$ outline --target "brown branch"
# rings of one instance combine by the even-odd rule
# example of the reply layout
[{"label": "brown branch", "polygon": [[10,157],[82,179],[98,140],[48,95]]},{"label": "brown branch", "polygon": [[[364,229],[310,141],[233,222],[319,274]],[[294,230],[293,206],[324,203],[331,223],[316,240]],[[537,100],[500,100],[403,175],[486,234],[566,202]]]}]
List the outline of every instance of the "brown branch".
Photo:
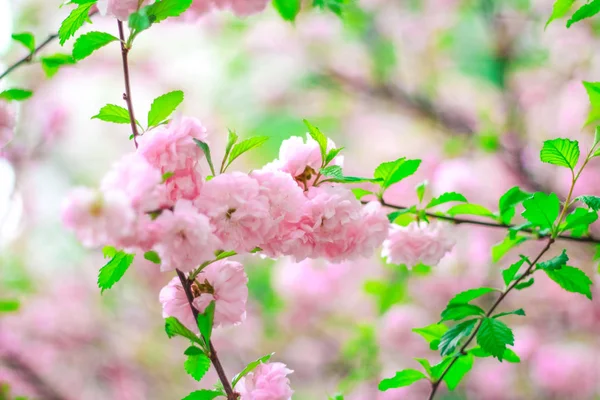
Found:
[{"label": "brown branch", "polygon": [[[228,400],[237,400],[240,396],[234,392],[232,387],[221,363],[217,355],[217,352],[211,341],[209,344],[209,348],[210,352],[209,357],[216,371],[225,391]],[[195,321],[197,321],[199,313],[197,309],[193,306],[194,296],[191,289],[191,284],[183,272],[178,269],[176,271],[184,290]]]},{"label": "brown branch", "polygon": [[[535,271],[535,266],[544,254],[548,251],[555,240],[551,237],[545,246],[537,256],[529,265],[526,271],[517,279],[504,291],[502,293],[486,313],[485,316],[489,318],[495,310],[511,291],[521,282]],[[433,400],[442,381],[449,371],[459,358],[459,356],[455,356],[440,376],[435,382],[432,382],[432,389],[428,399]],[[481,319],[465,343],[461,347],[458,353],[460,355],[465,354],[466,349],[476,336],[481,326]]]},{"label": "brown branch", "polygon": [[[518,225],[512,224],[507,224],[495,222],[482,221],[465,218],[456,217],[440,214],[425,211],[424,214],[430,218],[447,221],[456,224],[465,224],[483,226],[492,228],[507,229],[518,227]],[[583,243],[587,243],[600,244],[600,239],[590,236],[577,237],[561,234],[555,238],[558,239]],[[393,205],[382,200],[380,201],[383,206],[398,210],[406,210],[410,208],[405,206]],[[520,232],[524,232],[539,235],[537,232],[529,228],[525,228],[523,229],[519,229]],[[539,240],[548,238],[548,236],[540,236],[535,239]],[[363,200],[363,204],[368,203]]]},{"label": "brown branch", "polygon": [[126,43],[125,40],[122,21],[118,20],[119,37],[120,39],[123,69],[124,75],[125,88],[125,92],[123,95],[123,99],[126,101],[130,117],[130,123],[132,131],[133,136],[133,140],[136,148],[138,147],[137,138],[139,135],[137,128],[134,112],[132,99],[131,92],[128,59],[129,48]]},{"label": "brown branch", "polygon": [[33,369],[19,357],[15,354],[9,352],[7,353],[0,354],[0,361],[15,372],[34,388],[38,395],[45,400],[68,400],[54,388]]}]

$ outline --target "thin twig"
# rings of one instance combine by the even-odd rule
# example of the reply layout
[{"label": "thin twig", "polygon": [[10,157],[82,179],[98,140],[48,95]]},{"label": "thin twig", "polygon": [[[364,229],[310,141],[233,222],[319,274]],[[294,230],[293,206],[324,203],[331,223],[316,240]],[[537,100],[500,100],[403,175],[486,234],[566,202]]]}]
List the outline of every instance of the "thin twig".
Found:
[{"label": "thin twig", "polygon": [[133,136],[133,140],[136,148],[138,147],[137,138],[139,134],[137,128],[134,112],[132,98],[131,94],[130,79],[128,61],[128,57],[129,49],[126,45],[124,34],[123,25],[122,21],[118,20],[118,24],[119,34],[121,49],[123,68],[125,85],[125,92],[123,95],[123,99],[126,101],[130,117],[130,123],[132,131]]},{"label": "thin twig", "polygon": [[[502,293],[486,313],[484,317],[489,318],[495,310],[512,290],[520,283],[534,272],[535,265],[549,249],[556,239],[550,238],[545,246],[531,263],[525,272],[517,279],[504,291]],[[455,356],[436,381],[432,383],[432,387],[430,395],[428,399],[433,400],[442,381],[449,371],[459,358],[459,356]],[[467,340],[461,347],[457,354],[461,355],[464,354],[469,344],[473,341],[481,327],[482,320],[480,320]]]},{"label": "thin twig", "polygon": [[66,398],[50,385],[48,381],[43,378],[17,355],[9,352],[7,353],[0,354],[0,361],[15,372],[28,383],[32,386],[40,397],[45,400],[68,400]]}]

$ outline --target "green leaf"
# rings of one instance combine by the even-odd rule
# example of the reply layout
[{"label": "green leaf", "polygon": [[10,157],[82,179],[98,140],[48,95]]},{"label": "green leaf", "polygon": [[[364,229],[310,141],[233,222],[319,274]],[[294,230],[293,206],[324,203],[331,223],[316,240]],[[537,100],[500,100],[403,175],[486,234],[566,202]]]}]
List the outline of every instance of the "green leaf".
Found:
[{"label": "green leaf", "polygon": [[581,208],[576,208],[571,214],[567,215],[565,222],[561,227],[561,231],[572,230],[572,234],[575,236],[580,236],[584,234],[588,231],[589,225],[596,221],[598,219],[598,215],[596,211],[591,211],[587,209]]},{"label": "green leaf", "polygon": [[20,43],[24,46],[32,53],[35,49],[35,38],[33,34],[29,32],[24,32],[22,33],[16,33],[11,35],[12,39]]},{"label": "green leaf", "polygon": [[238,139],[238,135],[234,132],[236,131],[229,130],[228,139],[224,156],[222,162],[220,172],[221,173],[225,172],[226,166],[225,168],[226,160],[227,160],[232,149],[234,145],[237,141]]},{"label": "green leaf", "polygon": [[599,12],[600,12],[600,0],[593,0],[586,4],[581,7],[576,11],[574,13],[571,17],[567,22],[567,29],[574,23],[593,16]]},{"label": "green leaf", "polygon": [[325,176],[337,179],[341,179],[340,180],[344,178],[343,173],[343,171],[341,167],[337,165],[331,165],[333,166],[328,166],[320,169],[320,173]]},{"label": "green leaf", "polygon": [[210,359],[206,356],[202,350],[196,347],[192,346],[186,350],[184,354],[188,356],[184,363],[184,367],[187,373],[191,376],[197,381],[200,381],[208,371],[210,367]]},{"label": "green leaf", "polygon": [[5,313],[18,311],[20,307],[20,303],[18,300],[12,299],[1,299],[0,297],[0,314]]},{"label": "green leaf", "polygon": [[[198,336],[191,331],[180,322],[177,318],[173,317],[167,317],[165,320],[165,331],[168,337],[172,338],[176,336],[180,336],[188,339],[193,342],[203,346],[204,344],[198,337]],[[190,313],[192,312],[190,308]]]},{"label": "green leaf", "polygon": [[502,195],[499,201],[499,212],[501,221],[505,224],[509,224],[514,216],[515,212],[515,207],[523,201],[528,198],[532,196],[532,194],[524,191],[519,187],[515,186]]},{"label": "green leaf", "polygon": [[561,287],[567,291],[582,294],[591,300],[592,296],[591,290],[592,280],[580,269],[570,266],[563,266],[562,268],[554,270],[545,270],[546,274]]},{"label": "green leaf", "polygon": [[[237,254],[235,251],[221,251],[216,257],[216,259],[217,261],[225,258],[233,256]],[[254,250],[253,251],[254,253]]]},{"label": "green leaf", "polygon": [[78,7],[71,11],[69,15],[62,23],[59,29],[58,34],[59,38],[59,42],[61,46],[81,28],[85,22],[89,20],[89,14],[90,10],[94,5],[96,3],[91,2],[78,5]]},{"label": "green leaf", "polygon": [[[512,363],[520,363],[520,358],[514,351],[507,347],[502,358],[505,361]],[[467,352],[471,354],[476,357],[484,358],[492,356],[491,354],[485,351],[479,347],[475,347]]]},{"label": "green leaf", "polygon": [[327,137],[316,127],[306,120],[302,120],[307,127],[309,131],[309,135],[318,143],[320,149],[322,160],[324,166],[327,155]]},{"label": "green leaf", "polygon": [[205,341],[206,345],[209,346],[210,341],[213,327],[215,307],[215,301],[211,301],[211,302],[206,308],[203,313],[199,313],[197,319],[197,324],[200,332]]},{"label": "green leaf", "polygon": [[237,383],[238,383],[240,379],[247,375],[249,373],[253,371],[256,367],[262,363],[267,363],[273,355],[275,353],[271,353],[271,354],[266,355],[250,363],[239,373],[233,378],[232,382],[232,386],[234,389]]},{"label": "green leaf", "polygon": [[521,259],[506,269],[502,271],[502,274],[505,285],[507,286],[514,280],[516,275],[522,266],[527,260],[527,258],[525,257],[521,257]]},{"label": "green leaf", "polygon": [[525,316],[525,312],[522,308],[520,309],[515,310],[508,312],[502,312],[495,315],[491,318],[499,318],[504,316],[511,315]]},{"label": "green leaf", "polygon": [[404,157],[395,161],[382,163],[376,169],[374,175],[375,178],[381,180],[380,183],[381,187],[385,189],[407,177],[415,173],[420,165],[421,160],[408,160]]},{"label": "green leaf", "polygon": [[151,26],[151,22],[149,17],[147,13],[147,9],[145,8],[140,9],[140,10],[129,15],[128,22],[130,28],[138,33],[149,28]]},{"label": "green leaf", "polygon": [[551,140],[544,141],[543,147],[540,153],[540,158],[542,162],[549,163],[554,165],[566,167],[572,170],[574,169],[579,159],[580,153],[578,141],[572,141],[568,139],[559,138]]},{"label": "green leaf", "polygon": [[542,192],[536,192],[532,197],[523,201],[523,205],[525,209],[522,213],[523,217],[534,225],[542,228],[551,229],[559,214],[560,208],[560,201],[557,195],[554,192],[549,195]]},{"label": "green leaf", "polygon": [[400,371],[396,372],[395,376],[391,378],[384,379],[380,382],[378,387],[380,391],[385,391],[389,389],[397,388],[402,387],[409,386],[418,381],[422,379],[426,379],[426,376],[421,372],[417,370],[413,369],[407,369]]},{"label": "green leaf", "polygon": [[559,269],[566,265],[569,258],[566,253],[566,250],[563,250],[561,254],[549,260],[542,262],[537,263],[537,268],[544,270],[554,270]]},{"label": "green leaf", "polygon": [[431,376],[432,374],[432,368],[429,361],[427,359],[421,358],[414,358],[423,368],[426,372],[428,376]]},{"label": "green leaf", "polygon": [[242,141],[234,145],[229,155],[228,163],[226,169],[236,159],[243,154],[251,150],[259,147],[263,145],[270,138],[267,136],[255,136]]},{"label": "green leaf", "polygon": [[72,65],[76,63],[75,59],[71,55],[67,54],[62,54],[58,53],[52,55],[41,57],[40,60],[42,68],[48,78],[53,77],[58,71],[62,67],[68,65]]},{"label": "green leaf", "polygon": [[210,149],[207,143],[206,143],[195,138],[193,138],[193,139],[197,146],[201,148],[204,153],[205,156],[210,168],[212,175],[214,176],[216,175],[212,161]]},{"label": "green leaf", "polygon": [[9,101],[21,101],[25,100],[29,98],[34,94],[31,90],[12,88],[14,89],[8,89],[0,92],[0,98]]},{"label": "green leaf", "polygon": [[122,251],[119,251],[114,254],[109,262],[100,269],[97,282],[98,286],[101,290],[101,294],[105,290],[110,288],[122,278],[134,259],[135,254],[129,254]]},{"label": "green leaf", "polygon": [[468,337],[471,333],[478,319],[472,319],[460,323],[451,328],[446,332],[444,334],[440,340],[439,347],[441,355],[444,356],[451,355],[459,344],[462,339]]},{"label": "green leaf", "polygon": [[473,316],[484,315],[485,311],[479,307],[475,305],[467,304],[455,304],[453,305],[448,305],[445,310],[441,314],[441,321],[456,320],[460,320],[465,318],[469,316]]},{"label": "green leaf", "polygon": [[486,287],[480,287],[482,288],[477,288],[464,291],[456,295],[449,301],[448,305],[466,304],[475,299],[488,293],[495,291],[499,291],[498,289]]},{"label": "green leaf", "polygon": [[101,108],[97,115],[93,116],[92,119],[98,119],[103,121],[108,122],[123,124],[130,124],[130,116],[128,110],[120,106],[112,104],[108,104]]},{"label": "green leaf", "polygon": [[162,95],[154,99],[148,114],[148,127],[157,126],[171,115],[182,102],[184,98],[184,94],[183,91],[177,90]]},{"label": "green leaf", "polygon": [[459,215],[472,215],[488,217],[495,219],[497,218],[494,213],[485,207],[481,205],[475,204],[461,204],[451,207],[447,212],[450,216]]},{"label": "green leaf", "polygon": [[273,4],[274,8],[278,11],[282,18],[287,21],[294,21],[296,17],[300,10],[301,6],[300,0],[273,0]]},{"label": "green leaf", "polygon": [[547,21],[545,25],[545,29],[553,21],[561,18],[565,16],[572,6],[576,0],[556,0],[553,6],[552,14]]},{"label": "green leaf", "polygon": [[506,254],[512,249],[516,247],[520,244],[526,241],[528,239],[525,237],[519,237],[511,238],[508,234],[501,243],[496,244],[492,248],[492,260],[494,263],[497,262]]},{"label": "green leaf", "polygon": [[430,343],[435,340],[440,340],[444,334],[448,331],[448,327],[446,325],[439,323],[434,324],[421,328],[413,328],[412,331],[418,334],[424,338],[428,343]]},{"label": "green leaf", "polygon": [[431,367],[431,376],[434,381],[438,381],[453,359],[453,357],[445,357],[441,362]]},{"label": "green leaf", "polygon": [[207,390],[201,390],[197,391],[194,391],[184,398],[181,400],[212,400],[220,396],[223,396],[221,392],[217,391]]},{"label": "green leaf", "polygon": [[584,195],[576,198],[575,200],[577,200],[583,203],[589,207],[591,209],[595,211],[600,211],[600,197],[588,195]]},{"label": "green leaf", "polygon": [[478,345],[484,350],[501,361],[504,353],[508,345],[514,345],[514,336],[512,330],[502,322],[500,320],[493,318],[484,318],[481,323],[481,325],[476,337]]},{"label": "green leaf", "polygon": [[534,283],[534,278],[530,278],[529,280],[521,282],[515,286],[516,291],[517,290],[521,290],[529,287],[533,285]]},{"label": "green leaf", "polygon": [[355,196],[357,200],[361,200],[362,197],[373,194],[372,192],[361,188],[352,188],[351,190]]},{"label": "green leaf", "polygon": [[82,35],[75,41],[72,53],[72,55],[75,60],[81,60],[89,56],[95,51],[112,42],[120,40],[113,35],[103,32],[94,31]]},{"label": "green leaf", "polygon": [[147,15],[151,23],[158,23],[170,17],[176,17],[180,15],[188,9],[192,5],[192,0],[158,0],[153,4],[144,8]]},{"label": "green leaf", "polygon": [[434,198],[429,202],[425,208],[428,209],[436,206],[442,204],[450,202],[469,202],[462,194],[455,192],[446,192],[439,196]]},{"label": "green leaf", "polygon": [[161,264],[161,260],[158,254],[154,251],[149,251],[144,253],[144,258],[147,260],[152,262],[156,264]]},{"label": "green leaf", "polygon": [[425,194],[428,183],[428,181],[424,181],[422,182],[416,186],[415,190],[420,204],[422,202]]},{"label": "green leaf", "polygon": [[341,147],[343,148],[336,148],[332,149],[327,153],[325,162],[325,166],[326,166],[334,160],[337,155],[345,148]]},{"label": "green leaf", "polygon": [[590,82],[582,81],[583,84],[586,90],[591,106],[585,125],[587,125],[600,119],[600,82]]},{"label": "green leaf", "polygon": [[474,361],[474,356],[470,354],[465,354],[467,355],[460,356],[454,363],[443,378],[449,390],[452,391],[456,388],[461,381],[472,368]]}]

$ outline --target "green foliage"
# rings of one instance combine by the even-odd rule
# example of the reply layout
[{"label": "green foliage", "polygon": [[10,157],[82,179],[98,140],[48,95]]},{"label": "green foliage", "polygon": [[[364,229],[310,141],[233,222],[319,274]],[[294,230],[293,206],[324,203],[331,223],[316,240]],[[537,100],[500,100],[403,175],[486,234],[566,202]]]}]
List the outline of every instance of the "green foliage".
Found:
[{"label": "green foliage", "polygon": [[351,3],[351,0],[313,0],[313,7],[317,7],[323,9],[327,9],[337,15],[342,16],[346,6]]},{"label": "green foliage", "polygon": [[41,57],[40,60],[42,68],[48,78],[53,77],[58,71],[62,66],[72,65],[76,63],[75,59],[71,55],[58,53],[52,55]]},{"label": "green foliage", "polygon": [[567,215],[565,222],[561,225],[560,230],[562,231],[571,230],[574,237],[575,236],[580,236],[584,234],[588,231],[590,225],[598,219],[598,215],[596,211],[593,211],[582,208],[576,208],[571,214]]},{"label": "green foliage", "polygon": [[329,395],[328,400],[344,400],[344,396],[341,394],[336,394],[332,396],[330,396]]},{"label": "green foliage", "polygon": [[154,251],[149,251],[144,253],[144,258],[147,260],[156,264],[161,264],[161,260],[158,254]]},{"label": "green foliage", "polygon": [[504,353],[508,345],[514,345],[514,336],[512,330],[502,322],[500,320],[493,318],[484,318],[481,323],[481,325],[476,337],[478,345],[485,351],[502,361]]},{"label": "green foliage", "polygon": [[275,353],[271,353],[260,358],[248,364],[241,372],[234,376],[233,380],[232,381],[232,386],[234,389],[240,379],[247,375],[247,374],[251,372],[262,363],[267,363],[273,355]]},{"label": "green foliage", "polygon": [[168,337],[172,338],[176,336],[180,336],[189,339],[193,343],[203,346],[204,344],[198,337],[198,336],[191,331],[182,324],[177,318],[173,317],[167,317],[165,320],[165,331]]},{"label": "green foliage", "polygon": [[108,247],[104,249],[104,253],[105,257],[111,257],[111,260],[100,269],[97,282],[98,286],[101,290],[101,293],[110,288],[122,278],[129,267],[132,263],[135,255],[126,253],[123,251],[117,251],[116,249]]},{"label": "green foliage", "polygon": [[566,253],[566,250],[563,250],[561,254],[549,260],[542,262],[537,263],[537,268],[544,270],[554,270],[559,269],[566,265],[569,258]]},{"label": "green foliage", "polygon": [[583,195],[576,198],[576,200],[580,201],[586,205],[591,209],[595,211],[600,211],[600,197],[588,195]]},{"label": "green foliage", "polygon": [[151,127],[159,125],[165,121],[175,110],[182,102],[184,98],[184,92],[177,90],[162,95],[154,99],[154,100],[148,113],[148,127]]},{"label": "green foliage", "polygon": [[481,205],[469,203],[470,204],[461,204],[451,207],[447,212],[450,216],[461,215],[469,215],[482,216],[491,218],[496,219],[496,215],[491,211],[485,207]]},{"label": "green foliage", "polygon": [[344,176],[343,171],[341,167],[336,165],[332,165],[322,168],[318,171],[324,176],[328,178],[327,181],[330,182],[345,183],[352,184],[350,183],[373,182],[379,182],[379,179],[374,179],[357,177],[349,176]]},{"label": "green foliage", "polygon": [[582,81],[583,84],[587,93],[591,106],[585,125],[592,123],[600,119],[600,82],[590,82]]},{"label": "green foliage", "polygon": [[567,29],[574,23],[593,16],[600,12],[600,0],[592,0],[584,5],[574,12],[574,13],[571,17],[567,22]]},{"label": "green foliage", "polygon": [[73,48],[72,55],[75,60],[81,60],[87,57],[97,50],[114,41],[118,41],[119,39],[109,33],[93,31],[82,35],[76,40]]},{"label": "green foliage", "polygon": [[442,356],[447,356],[452,354],[460,343],[462,339],[468,337],[471,333],[478,319],[472,319],[460,323],[451,328],[443,334],[440,340],[439,347],[440,352]]},{"label": "green foliage", "polygon": [[214,319],[215,307],[215,301],[211,301],[211,302],[206,308],[203,313],[199,313],[197,319],[197,325],[202,336],[208,349],[210,343],[212,332]]},{"label": "green foliage", "polygon": [[187,357],[186,361],[184,363],[184,367],[187,373],[195,379],[196,381],[200,381],[208,371],[210,367],[210,359],[206,355],[203,350],[195,346],[191,346],[186,349],[184,353]]},{"label": "green foliage", "polygon": [[139,33],[144,30],[149,28],[151,25],[150,19],[147,13],[147,8],[143,8],[138,11],[131,14],[128,19],[128,24],[130,28],[134,31]]},{"label": "green foliage", "polygon": [[0,92],[0,98],[9,101],[21,101],[25,100],[29,98],[34,94],[31,90],[12,88],[14,89],[8,89]]},{"label": "green foliage", "polygon": [[502,195],[499,201],[499,212],[501,221],[505,224],[509,224],[514,216],[515,212],[515,207],[526,199],[532,196],[532,194],[524,191],[520,187],[515,186]]},{"label": "green foliage", "polygon": [[444,334],[448,331],[448,327],[444,324],[440,323],[436,323],[422,328],[413,328],[412,331],[418,334],[424,338],[430,345],[436,341],[435,345],[439,344],[439,342]]},{"label": "green foliage", "polygon": [[130,124],[130,116],[128,110],[120,106],[112,104],[108,104],[101,108],[97,115],[93,116],[92,119],[98,119],[103,121],[108,122],[123,124]]},{"label": "green foliage", "polygon": [[528,239],[525,237],[517,237],[511,238],[511,236],[507,235],[502,242],[498,243],[492,247],[492,261],[497,262],[506,254],[512,249],[516,247],[520,244],[526,241]]},{"label": "green foliage", "polygon": [[353,188],[351,189],[357,200],[361,200],[362,197],[373,194],[372,192],[361,188]]},{"label": "green foliage", "polygon": [[228,139],[228,140],[225,151],[221,166],[220,173],[224,172],[226,168],[225,165],[231,151],[234,145],[237,141],[238,140],[238,136],[235,131],[229,130]]},{"label": "green foliage", "polygon": [[321,155],[323,162],[323,167],[325,161],[327,157],[327,137],[316,127],[306,120],[303,120],[304,124],[305,124],[309,131],[309,135],[318,143],[320,149]]},{"label": "green foliage", "polygon": [[446,192],[437,197],[433,198],[425,207],[427,209],[434,207],[438,205],[450,202],[469,202],[462,194],[455,192]]},{"label": "green foliage", "polygon": [[249,138],[238,143],[233,146],[229,154],[228,162],[225,168],[226,170],[233,161],[243,154],[251,150],[259,147],[263,145],[270,138],[267,136],[257,136]]},{"label": "green foliage", "polygon": [[381,372],[381,366],[379,362],[379,351],[380,351],[377,333],[375,329],[372,325],[360,325],[356,328],[356,332],[350,340],[346,342],[342,348],[342,361],[348,365],[349,373],[340,384],[340,390],[345,391],[350,385],[367,380],[379,379]]},{"label": "green foliage", "polygon": [[425,194],[428,183],[427,181],[424,181],[422,182],[416,186],[415,190],[420,204],[422,202]]},{"label": "green foliage", "polygon": [[525,316],[525,312],[522,308],[520,309],[519,309],[507,312],[502,312],[494,315],[492,318],[499,318],[505,316],[512,315]]},{"label": "green foliage", "polygon": [[482,288],[477,288],[464,291],[456,295],[449,301],[448,305],[466,304],[475,299],[484,295],[498,290],[498,289],[486,287],[480,287]]},{"label": "green foliage", "polygon": [[158,0],[153,4],[144,8],[144,9],[149,19],[150,23],[158,23],[170,17],[176,17],[180,15],[188,9],[192,5],[192,0]]},{"label": "green foliage", "polygon": [[557,138],[555,139],[545,141],[540,153],[540,158],[542,162],[549,163],[554,165],[566,167],[572,170],[574,169],[579,159],[580,153],[578,141],[572,141],[568,139]]},{"label": "green foliage", "polygon": [[0,297],[0,314],[5,313],[18,311],[20,307],[20,303],[18,300],[12,299],[1,299]]},{"label": "green foliage", "polygon": [[560,18],[564,17],[571,8],[575,1],[576,0],[556,0],[554,3],[552,13],[545,25],[545,29],[553,21]]},{"label": "green foliage", "polygon": [[570,266],[563,266],[562,268],[551,270],[545,270],[547,276],[564,289],[570,292],[579,293],[584,295],[591,300],[592,296],[591,290],[592,280],[580,269]]},{"label": "green foliage", "polygon": [[378,387],[380,391],[385,391],[389,389],[397,388],[402,387],[409,386],[418,381],[422,379],[426,379],[426,376],[421,372],[417,370],[411,369],[407,369],[400,371],[396,372],[395,376],[391,378],[384,379],[380,382]]},{"label": "green foliage", "polygon": [[35,38],[33,34],[29,32],[24,32],[22,33],[16,33],[11,35],[12,39],[20,43],[24,46],[32,53],[35,49]]},{"label": "green foliage", "polygon": [[518,272],[522,266],[528,259],[525,257],[521,257],[520,260],[514,263],[510,266],[504,270],[502,272],[503,279],[506,286],[508,286],[515,278]]},{"label": "green foliage", "polygon": [[474,356],[470,354],[466,354],[457,358],[451,369],[449,369],[443,379],[447,386],[450,391],[454,390],[470,370],[472,369],[474,361]]},{"label": "green foliage", "polygon": [[284,20],[289,21],[294,21],[301,8],[301,4],[300,0],[273,0],[273,6],[278,12]]},{"label": "green foliage", "polygon": [[207,143],[204,142],[195,138],[193,138],[193,139],[197,146],[201,148],[204,153],[206,159],[212,174],[214,176],[216,175],[215,172],[214,166],[212,160],[210,149]]},{"label": "green foliage", "polygon": [[81,28],[85,22],[89,20],[89,16],[90,9],[94,6],[95,2],[89,2],[87,3],[79,4],[78,7],[71,11],[69,15],[62,23],[60,27],[58,32],[59,40],[61,46]]},{"label": "green foliage", "polygon": [[534,283],[534,278],[530,278],[529,280],[523,281],[516,285],[515,284],[515,289],[517,290],[521,290],[529,287],[533,285]]},{"label": "green foliage", "polygon": [[407,177],[413,175],[417,170],[422,160],[408,160],[404,157],[395,161],[382,163],[375,169],[374,178],[380,180],[380,184],[383,190]]},{"label": "green foliage", "polygon": [[[520,363],[520,358],[514,351],[507,347],[502,357],[503,360],[512,363]],[[467,352],[473,355],[473,356],[483,358],[490,357],[491,355],[490,353],[485,351],[480,347],[475,347]]]},{"label": "green foliage", "polygon": [[456,321],[463,319],[469,316],[481,316],[485,314],[484,310],[479,307],[475,305],[467,304],[449,304],[446,308],[441,314],[441,321],[455,320]]},{"label": "green foliage", "polygon": [[334,158],[338,156],[340,152],[345,148],[342,147],[340,148],[336,148],[332,149],[328,152],[326,156],[325,165],[327,165],[334,160]]},{"label": "green foliage", "polygon": [[560,201],[557,195],[554,192],[549,195],[542,192],[536,192],[532,197],[523,201],[523,205],[525,209],[522,213],[523,217],[534,225],[544,229],[552,229],[553,225],[559,214],[560,210]]},{"label": "green foliage", "polygon": [[197,391],[194,391],[184,398],[181,400],[212,400],[218,397],[223,395],[222,393],[218,391],[206,390],[201,390]]}]

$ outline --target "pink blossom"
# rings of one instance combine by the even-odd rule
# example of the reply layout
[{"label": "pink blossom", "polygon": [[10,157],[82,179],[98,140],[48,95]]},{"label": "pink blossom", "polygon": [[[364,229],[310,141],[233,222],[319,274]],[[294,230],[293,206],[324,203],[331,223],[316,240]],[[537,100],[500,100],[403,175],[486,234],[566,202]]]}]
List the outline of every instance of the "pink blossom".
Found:
[{"label": "pink blossom", "polygon": [[194,200],[199,196],[203,181],[203,177],[198,164],[188,159],[188,166],[187,167],[175,170],[172,175],[165,182],[166,187],[165,196],[163,202],[165,205],[172,204],[179,199]]},{"label": "pink blossom", "polygon": [[205,183],[202,191],[195,203],[201,211],[205,213],[215,227],[215,232],[222,241],[225,249],[240,252],[247,252],[266,242],[275,227],[275,223],[271,218],[269,210],[269,202],[266,196],[261,193],[258,182],[245,174],[237,172],[222,174]]},{"label": "pink blossom", "polygon": [[85,246],[92,247],[115,243],[132,232],[135,214],[127,197],[120,192],[111,192],[103,194],[97,191],[87,188],[76,188],[64,202],[62,212],[62,220],[66,227],[74,232],[78,238]]},{"label": "pink blossom", "polygon": [[105,16],[107,15],[115,17],[122,21],[127,21],[130,14],[134,13],[139,9],[141,5],[149,3],[149,0],[98,0],[97,5],[99,11],[101,15]]},{"label": "pink blossom", "polygon": [[171,317],[175,317],[185,326],[192,331],[198,333],[199,331],[187,298],[179,277],[174,277],[168,284],[161,289],[159,296],[159,300],[162,305],[162,315],[164,318]]},{"label": "pink blossom", "polygon": [[199,274],[196,280],[198,284],[197,286],[201,294],[195,298],[193,304],[200,312],[204,312],[207,306],[213,301],[215,301],[215,307],[214,322],[215,326],[224,326],[235,325],[245,320],[246,316],[246,306],[248,295],[248,290],[247,285],[248,279],[243,267],[240,263],[227,260],[220,260],[209,265]]},{"label": "pink blossom", "polygon": [[241,395],[241,400],[290,400],[293,393],[287,375],[291,374],[293,371],[287,368],[285,364],[281,363],[261,363],[251,372],[239,381],[236,389]]},{"label": "pink blossom", "polygon": [[455,242],[441,224],[430,224],[413,222],[406,227],[393,225],[389,237],[383,244],[382,256],[387,257],[387,262],[395,264],[404,264],[409,267],[422,263],[431,266],[437,265],[445,254],[452,250]]},{"label": "pink blossom", "polygon": [[223,9],[230,8],[234,14],[241,17],[246,16],[257,13],[263,11],[268,3],[268,0],[214,0],[214,3],[217,8]]},{"label": "pink blossom", "polygon": [[208,218],[202,214],[187,200],[180,200],[175,205],[173,211],[164,210],[154,222],[153,227],[159,234],[160,239],[154,247],[161,259],[161,270],[165,271],[177,269],[184,271],[191,271],[202,263],[214,258],[214,252],[220,247],[220,242],[214,234]]},{"label": "pink blossom", "polygon": [[16,123],[16,111],[12,104],[6,101],[0,99],[0,148],[4,147],[13,137]]},{"label": "pink blossom", "polygon": [[423,354],[429,351],[429,347],[424,340],[412,331],[413,328],[425,326],[430,323],[424,310],[418,307],[410,305],[397,305],[387,311],[382,320],[382,324],[379,330],[380,339],[383,347],[390,350],[396,354],[399,352],[408,356],[416,356],[417,352]]}]

